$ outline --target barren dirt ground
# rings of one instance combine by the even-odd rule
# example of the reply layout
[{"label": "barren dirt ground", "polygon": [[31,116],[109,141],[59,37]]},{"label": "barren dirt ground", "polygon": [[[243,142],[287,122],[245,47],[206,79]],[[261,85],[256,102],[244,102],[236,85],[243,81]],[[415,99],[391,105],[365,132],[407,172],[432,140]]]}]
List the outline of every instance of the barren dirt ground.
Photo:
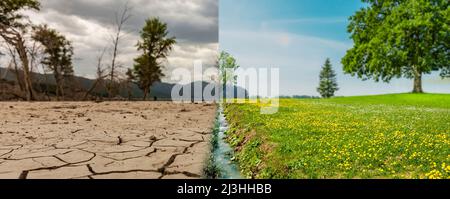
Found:
[{"label": "barren dirt ground", "polygon": [[32,103],[20,102],[0,102],[0,178],[13,179],[17,178],[26,179],[86,179],[90,178],[99,179],[134,179],[138,178],[151,179],[181,179],[202,177],[202,171],[209,152],[209,140],[214,121],[216,106],[209,104],[175,104],[171,102],[105,102],[101,103],[87,102],[36,102]]}]

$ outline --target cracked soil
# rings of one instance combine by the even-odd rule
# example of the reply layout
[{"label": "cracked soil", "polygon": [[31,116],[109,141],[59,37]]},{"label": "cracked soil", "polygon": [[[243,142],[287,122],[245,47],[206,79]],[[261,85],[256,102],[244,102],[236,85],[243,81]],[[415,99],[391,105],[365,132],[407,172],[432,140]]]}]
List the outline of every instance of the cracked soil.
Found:
[{"label": "cracked soil", "polygon": [[170,102],[106,102],[102,103],[86,102],[1,102],[0,107],[0,179],[139,179],[178,179],[201,178],[204,165],[209,154],[209,142],[211,130],[213,126],[216,107],[210,104],[177,104]]}]

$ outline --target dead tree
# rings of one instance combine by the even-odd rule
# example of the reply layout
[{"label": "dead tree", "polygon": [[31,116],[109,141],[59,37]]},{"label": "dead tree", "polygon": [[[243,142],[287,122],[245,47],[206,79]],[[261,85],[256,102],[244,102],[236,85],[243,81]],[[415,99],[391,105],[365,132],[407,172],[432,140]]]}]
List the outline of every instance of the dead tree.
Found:
[{"label": "dead tree", "polygon": [[107,76],[108,78],[108,74],[105,74],[105,70],[103,67],[103,58],[106,51],[106,47],[100,54],[97,58],[97,68],[96,75],[97,75],[96,79],[93,84],[90,88],[85,94],[83,98],[84,101],[88,99],[89,95],[91,95],[93,91],[97,89],[99,85],[100,86],[104,86],[104,81]]},{"label": "dead tree", "polygon": [[107,88],[108,92],[108,97],[110,98],[115,97],[113,96],[117,94],[117,83],[121,81],[117,80],[118,75],[118,71],[117,70],[120,66],[121,65],[117,63],[117,58],[119,54],[119,49],[120,41],[123,36],[123,30],[126,23],[130,18],[131,17],[130,10],[131,12],[131,8],[128,3],[129,2],[126,2],[121,12],[116,12],[115,15],[115,19],[114,24],[115,28],[115,33],[112,37],[111,35],[112,51],[112,59],[109,74],[109,80]]}]

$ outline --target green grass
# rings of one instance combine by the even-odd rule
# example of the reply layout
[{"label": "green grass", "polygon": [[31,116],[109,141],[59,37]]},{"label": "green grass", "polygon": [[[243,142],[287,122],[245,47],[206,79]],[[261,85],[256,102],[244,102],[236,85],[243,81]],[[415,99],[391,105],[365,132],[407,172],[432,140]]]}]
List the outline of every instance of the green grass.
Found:
[{"label": "green grass", "polygon": [[340,97],[336,98],[328,99],[326,101],[338,103],[343,104],[358,104],[377,105],[381,104],[388,105],[395,105],[420,107],[439,108],[443,108],[450,109],[450,94],[390,94],[388,95],[367,96],[347,97]]},{"label": "green grass", "polygon": [[272,115],[260,115],[260,104],[230,104],[226,106],[226,113],[231,126],[229,134],[229,142],[238,150],[236,157],[239,162],[244,176],[251,178],[431,178],[449,178],[450,171],[450,95],[428,94],[397,94],[393,95],[367,96],[326,99],[307,99],[303,100],[287,99],[280,100],[279,113]]}]

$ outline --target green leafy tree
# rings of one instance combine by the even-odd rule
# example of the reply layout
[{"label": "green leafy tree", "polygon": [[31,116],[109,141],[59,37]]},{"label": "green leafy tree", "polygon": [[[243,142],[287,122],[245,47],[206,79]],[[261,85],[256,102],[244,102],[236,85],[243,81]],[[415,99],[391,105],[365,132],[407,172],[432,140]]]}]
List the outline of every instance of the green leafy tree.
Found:
[{"label": "green leafy tree", "polygon": [[161,22],[159,18],[152,18],[147,20],[146,19],[146,24],[140,33],[141,41],[139,41],[137,45],[138,49],[144,53],[138,57],[134,59],[135,63],[132,72],[128,73],[129,77],[138,85],[140,89],[144,91],[144,95],[143,99],[145,100],[150,92],[150,88],[153,84],[155,82],[161,81],[161,79],[164,75],[162,71],[162,61],[165,60],[172,49],[174,44],[176,44],[176,37],[168,37],[169,32],[168,32],[166,23]]},{"label": "green leafy tree", "polygon": [[26,44],[25,40],[24,35],[29,25],[22,19],[26,18],[23,14],[22,10],[39,10],[40,5],[39,1],[35,0],[0,0],[0,37],[9,45],[13,46],[22,64],[23,74],[25,85],[26,97],[28,101],[33,100],[35,98],[30,75],[30,69],[29,56],[26,48]]},{"label": "green leafy tree", "polygon": [[323,98],[329,98],[334,96],[335,92],[339,90],[336,77],[336,74],[332,67],[332,65],[329,58],[327,58],[325,63],[322,68],[322,70],[320,73],[320,82],[319,86],[317,90]]},{"label": "green leafy tree", "polygon": [[51,70],[54,76],[56,83],[56,91],[57,99],[64,98],[64,86],[65,80],[70,79],[74,73],[72,64],[73,48],[70,41],[67,40],[63,35],[59,34],[56,30],[51,29],[46,25],[41,26],[33,27],[34,31],[32,38],[42,44],[44,48],[44,55],[43,59],[41,63]]},{"label": "green leafy tree", "polygon": [[227,94],[227,85],[231,84],[232,85],[236,84],[237,78],[235,71],[240,67],[237,63],[236,59],[230,54],[228,52],[222,51],[219,55],[217,63],[219,70],[219,79],[220,83],[222,86],[222,97],[226,98]]},{"label": "green leafy tree", "polygon": [[236,78],[237,78],[233,71],[237,70],[240,66],[237,63],[236,59],[231,55],[228,53],[224,51],[222,51],[219,56],[218,63],[220,75],[220,81],[221,81],[223,85],[225,85],[229,83],[233,84],[236,82]]},{"label": "green leafy tree", "polygon": [[450,33],[449,25],[450,23],[450,9],[448,0],[362,0],[369,6],[358,11],[350,19],[348,30],[354,42],[354,47],[348,51],[346,55],[342,60],[345,72],[366,80],[373,79],[377,82],[381,80],[388,83],[392,78],[404,78],[414,79],[414,93],[422,93],[422,78],[423,74],[429,74],[433,71],[439,70],[442,77],[448,77],[450,73],[449,57]]}]

